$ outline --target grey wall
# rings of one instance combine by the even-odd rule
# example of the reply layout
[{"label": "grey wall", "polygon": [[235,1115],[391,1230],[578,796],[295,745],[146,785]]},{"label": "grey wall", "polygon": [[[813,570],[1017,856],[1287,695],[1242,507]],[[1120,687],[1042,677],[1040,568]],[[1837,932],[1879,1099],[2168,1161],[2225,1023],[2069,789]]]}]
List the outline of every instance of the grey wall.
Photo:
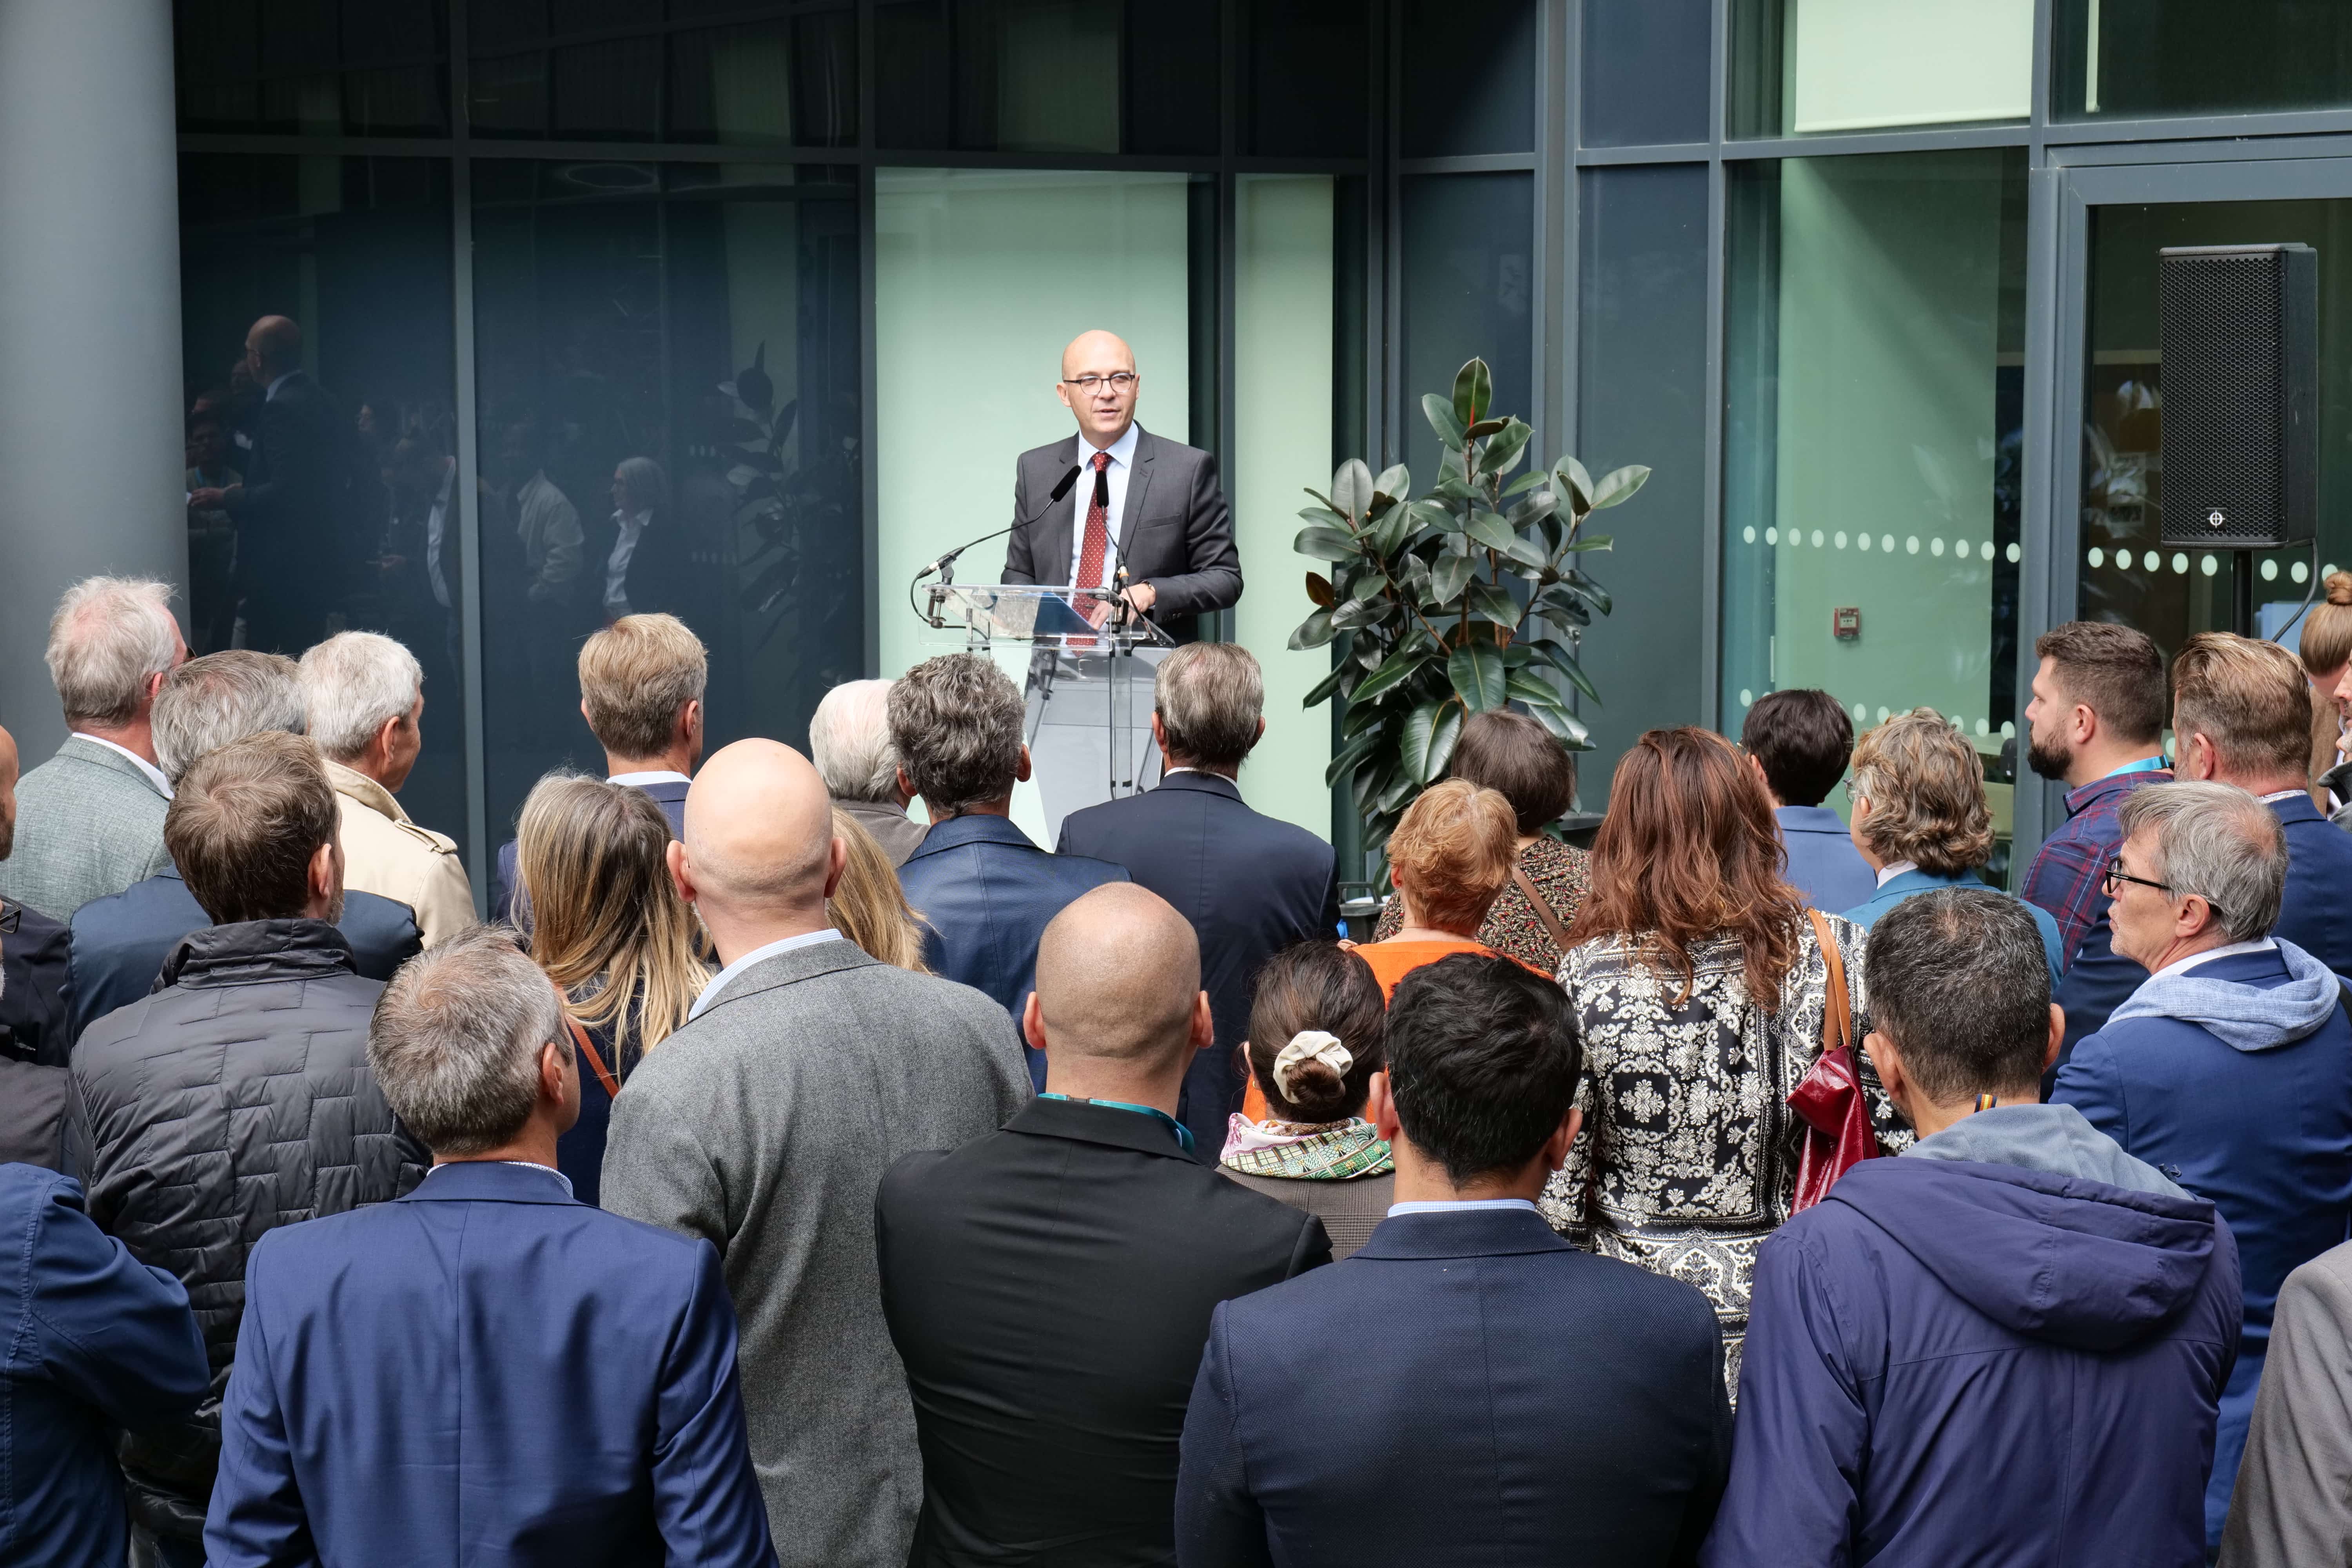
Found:
[{"label": "grey wall", "polygon": [[65,733],[41,657],[47,619],[61,589],[96,572],[150,574],[184,584],[186,574],[172,15],[169,0],[0,0],[0,721],[15,732],[28,768],[52,752]]}]

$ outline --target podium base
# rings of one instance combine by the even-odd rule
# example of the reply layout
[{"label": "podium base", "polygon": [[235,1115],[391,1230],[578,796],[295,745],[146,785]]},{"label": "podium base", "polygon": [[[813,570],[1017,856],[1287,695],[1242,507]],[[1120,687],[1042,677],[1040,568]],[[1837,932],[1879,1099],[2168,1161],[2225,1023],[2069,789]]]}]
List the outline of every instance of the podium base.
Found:
[{"label": "podium base", "polygon": [[1025,733],[1045,820],[1048,849],[1058,840],[1063,818],[1075,811],[1157,786],[1164,765],[1151,734],[1152,687],[1158,664],[1171,649],[1144,647],[1118,652],[1080,652],[1041,647],[1033,651],[1025,689]]}]

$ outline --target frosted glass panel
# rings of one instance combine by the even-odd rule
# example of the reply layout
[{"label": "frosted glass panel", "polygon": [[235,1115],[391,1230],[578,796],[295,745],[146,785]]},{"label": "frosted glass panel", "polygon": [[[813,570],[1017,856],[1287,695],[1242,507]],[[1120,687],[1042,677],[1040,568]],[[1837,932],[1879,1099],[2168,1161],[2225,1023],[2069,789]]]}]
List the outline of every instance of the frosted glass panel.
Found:
[{"label": "frosted glass panel", "polygon": [[2033,0],[1788,0],[1789,132],[1799,133],[1948,122],[2023,119],[2030,113]]}]

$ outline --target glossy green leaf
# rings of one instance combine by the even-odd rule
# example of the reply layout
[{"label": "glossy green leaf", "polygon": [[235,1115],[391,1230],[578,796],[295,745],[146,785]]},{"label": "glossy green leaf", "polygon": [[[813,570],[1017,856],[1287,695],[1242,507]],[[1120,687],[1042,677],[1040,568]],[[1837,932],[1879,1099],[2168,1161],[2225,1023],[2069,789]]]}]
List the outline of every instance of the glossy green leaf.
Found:
[{"label": "glossy green leaf", "polygon": [[1359,544],[1356,536],[1337,529],[1320,526],[1311,526],[1298,531],[1293,546],[1297,552],[1318,559],[1335,562],[1349,559],[1359,552]]},{"label": "glossy green leaf", "polygon": [[1402,645],[1356,688],[1350,702],[1359,706],[1374,700],[1386,692],[1408,680],[1435,656],[1421,640]]},{"label": "glossy green leaf", "polygon": [[1461,704],[1450,698],[1423,703],[1405,718],[1400,735],[1400,761],[1404,772],[1424,786],[1441,774],[1458,738],[1464,716]]},{"label": "glossy green leaf", "polygon": [[1368,511],[1375,492],[1372,476],[1367,465],[1360,459],[1350,458],[1343,464],[1334,476],[1331,498],[1337,509],[1352,522],[1360,521]]},{"label": "glossy green leaf", "polygon": [[1517,628],[1524,613],[1517,600],[1505,588],[1496,584],[1482,581],[1470,583],[1465,593],[1465,603],[1473,614],[1507,628]]},{"label": "glossy green leaf", "polygon": [[1613,470],[1601,479],[1593,494],[1590,510],[1596,510],[1621,504],[1639,490],[1650,476],[1652,468],[1640,465],[1630,465]]},{"label": "glossy green leaf", "polygon": [[1459,451],[1466,443],[1465,428],[1468,421],[1457,417],[1454,408],[1444,397],[1430,393],[1423,397],[1423,408],[1426,418],[1443,444],[1449,449]]},{"label": "glossy green leaf", "polygon": [[1508,671],[1506,685],[1507,694],[1511,700],[1535,705],[1561,705],[1562,700],[1559,691],[1530,668],[1513,668]]},{"label": "glossy green leaf", "polygon": [[1572,751],[1591,750],[1588,729],[1572,714],[1557,705],[1528,703],[1528,712]]},{"label": "glossy green leaf", "polygon": [[1448,553],[1431,568],[1430,597],[1434,604],[1451,608],[1460,597],[1475,569],[1475,560],[1468,555]]},{"label": "glossy green leaf", "polygon": [[1336,664],[1331,671],[1305,695],[1301,703],[1302,708],[1311,708],[1336,695],[1351,699],[1352,694],[1348,689],[1349,678],[1359,674],[1351,662],[1342,661]]},{"label": "glossy green leaf", "polygon": [[1504,431],[1511,421],[1505,419],[1481,419],[1465,429],[1465,436],[1471,440],[1475,441],[1496,436]]},{"label": "glossy green leaf", "polygon": [[1538,639],[1532,644],[1537,661],[1546,664],[1564,676],[1597,705],[1601,700],[1600,694],[1581,668],[1575,657],[1565,648],[1548,639]]},{"label": "glossy green leaf", "polygon": [[1330,611],[1317,609],[1291,634],[1286,646],[1295,651],[1325,646],[1337,635],[1337,630],[1331,624]]},{"label": "glossy green leaf", "polygon": [[1352,629],[1375,625],[1386,617],[1392,608],[1384,598],[1358,598],[1348,601],[1330,611],[1333,626],[1342,629]]},{"label": "glossy green leaf", "polygon": [[[1552,516],[1557,509],[1558,498],[1556,491],[1547,489],[1518,501],[1505,515],[1506,521],[1515,531],[1524,529]],[[1534,476],[1546,479],[1550,476]]]},{"label": "glossy green leaf", "polygon": [[1454,689],[1472,712],[1485,712],[1503,706],[1505,700],[1505,668],[1500,648],[1492,643],[1481,640],[1455,647],[1448,658],[1447,673]]},{"label": "glossy green leaf", "polygon": [[1569,553],[1599,551],[1606,552],[1613,549],[1613,535],[1598,534],[1580,537],[1564,547],[1562,553]]},{"label": "glossy green leaf", "polygon": [[1547,473],[1538,470],[1521,476],[1506,488],[1503,493],[1506,499],[1520,495],[1532,488],[1544,482],[1551,477]]},{"label": "glossy green leaf", "polygon": [[1359,735],[1333,757],[1326,771],[1325,781],[1327,787],[1335,784],[1382,742],[1384,732],[1378,728]]},{"label": "glossy green leaf", "polygon": [[1555,471],[1574,496],[1574,509],[1580,512],[1589,510],[1594,486],[1591,477],[1580,461],[1572,456],[1563,456],[1555,466]]},{"label": "glossy green leaf", "polygon": [[1496,551],[1507,550],[1516,534],[1503,516],[1493,512],[1480,510],[1473,512],[1465,523],[1465,531],[1479,546]]},{"label": "glossy green leaf", "polygon": [[1400,501],[1410,499],[1411,473],[1405,465],[1398,464],[1384,470],[1374,479],[1376,492]]},{"label": "glossy green leaf", "polygon": [[1310,601],[1318,606],[1328,609],[1334,605],[1337,597],[1332,582],[1319,574],[1309,572],[1304,574],[1306,589]]},{"label": "glossy green leaf", "polygon": [[1349,521],[1336,511],[1325,507],[1301,508],[1296,515],[1302,521],[1311,525],[1328,527],[1346,531],[1349,530]]},{"label": "glossy green leaf", "polygon": [[1533,433],[1531,426],[1514,417],[1506,422],[1503,428],[1486,446],[1480,455],[1479,468],[1484,474],[1497,475],[1507,473],[1519,462]]},{"label": "glossy green leaf", "polygon": [[1393,555],[1422,526],[1410,507],[1395,507],[1385,515],[1368,532],[1374,555],[1384,561]]},{"label": "glossy green leaf", "polygon": [[1533,542],[1515,535],[1504,552],[1512,560],[1538,573],[1549,564],[1549,557],[1543,549]]},{"label": "glossy green leaf", "polygon": [[1453,391],[1452,408],[1463,426],[1467,427],[1484,418],[1492,400],[1491,372],[1483,358],[1474,358],[1464,364],[1457,374]]}]

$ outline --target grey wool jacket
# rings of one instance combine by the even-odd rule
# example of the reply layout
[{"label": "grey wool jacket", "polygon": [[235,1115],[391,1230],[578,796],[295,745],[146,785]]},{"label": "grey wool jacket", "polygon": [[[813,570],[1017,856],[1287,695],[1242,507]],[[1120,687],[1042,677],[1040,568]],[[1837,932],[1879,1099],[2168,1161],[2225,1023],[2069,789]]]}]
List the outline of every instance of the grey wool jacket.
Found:
[{"label": "grey wool jacket", "polygon": [[739,1364],[750,1442],[782,1568],[902,1568],[922,1500],[922,1477],[910,1394],[881,1310],[874,1207],[882,1173],[905,1152],[953,1148],[999,1128],[1033,1097],[1023,1053],[1005,1010],[979,990],[880,963],[845,939],[786,951],[743,970],[696,1019],[646,1055],[614,1101],[601,1184],[605,1209],[711,1241],[719,1252],[740,1323]]},{"label": "grey wool jacket", "polygon": [[171,866],[162,837],[168,799],[135,763],[96,741],[73,733],[49,760],[26,773],[17,786],[18,816],[15,850],[0,867],[0,892],[63,923],[87,901],[121,892]]}]

